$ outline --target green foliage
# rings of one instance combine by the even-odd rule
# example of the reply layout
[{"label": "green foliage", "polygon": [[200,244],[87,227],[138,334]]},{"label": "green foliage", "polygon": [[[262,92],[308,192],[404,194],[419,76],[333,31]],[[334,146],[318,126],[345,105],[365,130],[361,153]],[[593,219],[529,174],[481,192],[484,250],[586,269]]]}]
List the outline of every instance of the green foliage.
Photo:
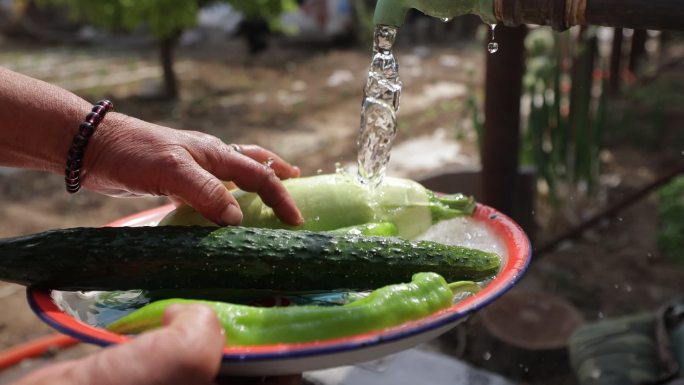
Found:
[{"label": "green foliage", "polygon": [[199,6],[207,1],[189,0],[111,0],[102,1],[82,0],[38,0],[39,5],[66,6],[75,19],[88,21],[97,27],[109,30],[132,30],[145,25],[149,27],[154,36],[160,39],[172,38],[185,28],[196,25]]},{"label": "green foliage", "polygon": [[[529,101],[529,112],[521,146],[521,159],[523,164],[534,165],[540,178],[548,186],[551,201],[559,202],[562,195],[558,189],[575,192],[586,191],[590,194],[599,176],[599,154],[602,148],[606,103],[606,95],[602,79],[596,79],[594,74],[604,66],[597,54],[597,42],[594,28],[587,28],[584,32],[575,37],[570,33],[556,34],[547,29],[536,29],[530,32],[526,40],[527,58],[527,72],[524,78],[524,89]],[[563,64],[572,62],[571,68]]]},{"label": "green foliage", "polygon": [[374,8],[368,4],[367,0],[353,0],[353,7],[355,12],[355,16],[359,26],[357,34],[358,34],[358,40],[365,46],[372,46],[373,42],[373,33],[375,26],[373,19]]},{"label": "green foliage", "polygon": [[224,0],[224,2],[228,3],[235,9],[243,13],[246,18],[260,17],[272,22],[280,15],[285,12],[294,10],[297,8],[297,4],[295,0]]},{"label": "green foliage", "polygon": [[659,203],[658,211],[661,224],[661,228],[658,240],[660,248],[665,255],[677,264],[684,265],[684,221],[681,220],[684,218],[684,176],[680,176],[658,191]]},{"label": "green foliage", "polygon": [[[208,0],[101,0],[97,1],[87,0],[37,0],[39,5],[64,6],[68,8],[75,19],[88,21],[97,27],[109,30],[131,30],[144,26],[148,26],[155,37],[161,39],[172,38],[176,36],[184,29],[196,25],[198,10],[203,6],[212,2]],[[295,0],[216,0],[227,3],[244,14],[246,18],[262,17],[273,23],[282,12],[292,10],[297,7]]]},{"label": "green foliage", "polygon": [[681,91],[684,86],[684,75],[675,71],[661,72],[658,78],[650,82],[629,88],[622,96],[619,102],[611,103],[607,121],[607,133],[611,141],[633,145],[654,150],[669,148],[675,149],[684,147],[684,132],[678,124],[678,117],[682,115],[680,106],[684,105],[684,95]]}]

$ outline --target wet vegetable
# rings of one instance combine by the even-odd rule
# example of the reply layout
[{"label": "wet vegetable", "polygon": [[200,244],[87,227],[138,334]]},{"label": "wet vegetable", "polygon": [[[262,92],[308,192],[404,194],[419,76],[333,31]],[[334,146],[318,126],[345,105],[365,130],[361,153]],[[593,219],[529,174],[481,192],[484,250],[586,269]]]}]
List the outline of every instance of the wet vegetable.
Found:
[{"label": "wet vegetable", "polygon": [[428,271],[440,274],[450,281],[483,279],[495,275],[501,263],[500,256],[489,252],[425,241],[411,241],[393,237],[371,237],[363,235],[237,227],[223,228],[170,226],[161,227],[80,228],[55,230],[33,235],[0,240],[0,280],[61,290],[195,289],[266,289],[285,292],[334,290],[339,289],[366,290],[409,280],[415,272]]},{"label": "wet vegetable", "polygon": [[[304,225],[296,228],[300,230],[325,231],[347,227],[380,222],[391,223],[397,227],[397,235],[409,239],[418,236],[438,221],[458,216],[471,215],[476,205],[473,198],[458,194],[438,196],[418,183],[407,179],[386,177],[378,188],[371,189],[357,182],[354,177],[344,174],[327,174],[308,177],[297,178],[284,181],[286,187],[293,197],[305,220]],[[295,229],[279,221],[271,209],[263,203],[257,194],[236,190],[232,192],[237,199],[244,214],[242,225],[248,227]],[[189,225],[216,226],[189,206],[182,206],[168,214],[159,225]]]},{"label": "wet vegetable", "polygon": [[169,305],[181,303],[201,303],[210,306],[216,313],[226,333],[226,344],[232,346],[257,345],[314,341],[342,337],[396,326],[409,321],[422,318],[448,307],[452,304],[454,292],[468,291],[473,292],[479,288],[472,282],[463,282],[448,284],[440,275],[433,273],[419,273],[414,275],[410,283],[396,284],[383,287],[372,292],[366,297],[342,306],[305,306],[262,308],[218,302],[177,299],[171,299],[154,302],[116,321],[108,326],[109,330],[120,333],[137,333],[161,326],[164,311]]}]

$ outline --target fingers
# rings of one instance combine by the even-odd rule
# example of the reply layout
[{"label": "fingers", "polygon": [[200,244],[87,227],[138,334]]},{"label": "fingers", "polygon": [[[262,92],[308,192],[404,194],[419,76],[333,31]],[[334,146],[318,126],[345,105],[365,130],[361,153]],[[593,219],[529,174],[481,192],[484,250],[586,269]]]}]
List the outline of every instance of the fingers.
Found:
[{"label": "fingers", "polygon": [[220,225],[239,225],[242,220],[242,213],[236,200],[223,183],[215,176],[206,170],[195,164],[187,167],[173,174],[174,180],[164,184],[170,188],[163,192],[167,195],[179,198],[194,208],[204,216],[214,222]]},{"label": "fingers", "polygon": [[212,384],[219,370],[224,339],[218,319],[210,308],[200,305],[184,305],[171,310],[166,316],[168,323],[166,327],[140,336],[128,343],[104,350],[96,354],[83,359],[47,368],[28,377],[19,384],[26,385],[32,384],[55,383],[113,385],[182,385],[190,384],[203,385]]},{"label": "fingers", "polygon": [[297,177],[301,174],[299,168],[291,165],[274,153],[259,146],[255,145],[230,145],[239,147],[239,152],[244,155],[251,158],[260,163],[264,164],[271,163],[270,167],[275,171],[277,176],[281,179],[287,179]]},{"label": "fingers", "polygon": [[[265,204],[272,208],[275,214],[284,222],[293,225],[299,225],[303,223],[303,219],[293,199],[277,175],[275,170],[249,157],[237,152],[227,146],[212,154],[212,158],[207,158],[208,163],[205,167],[220,179],[231,180],[243,190],[257,193]],[[267,155],[271,152],[257,149],[253,151],[262,155]],[[298,169],[291,169],[289,175],[298,175]]]}]

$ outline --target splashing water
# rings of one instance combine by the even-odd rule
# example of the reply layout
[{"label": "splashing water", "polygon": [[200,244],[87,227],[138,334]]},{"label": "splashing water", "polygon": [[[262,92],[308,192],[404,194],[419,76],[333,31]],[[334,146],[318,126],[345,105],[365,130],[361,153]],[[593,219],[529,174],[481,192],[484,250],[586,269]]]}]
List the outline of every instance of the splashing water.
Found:
[{"label": "splashing water", "polygon": [[398,29],[394,27],[384,26],[377,26],[374,33],[373,59],[371,64],[362,102],[360,131],[358,142],[358,174],[360,182],[373,187],[377,186],[382,182],[389,159],[392,144],[396,135],[396,114],[398,110],[402,84],[399,79],[398,64],[391,51]]}]

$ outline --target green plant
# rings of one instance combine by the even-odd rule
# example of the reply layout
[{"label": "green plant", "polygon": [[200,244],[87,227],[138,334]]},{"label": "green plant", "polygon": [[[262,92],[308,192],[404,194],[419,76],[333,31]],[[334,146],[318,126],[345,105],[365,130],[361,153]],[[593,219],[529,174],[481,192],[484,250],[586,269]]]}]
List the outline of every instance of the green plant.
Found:
[{"label": "green plant", "polygon": [[684,176],[680,176],[658,191],[659,204],[658,211],[661,226],[658,239],[659,245],[662,251],[666,256],[677,264],[684,265]]},{"label": "green plant", "polygon": [[373,43],[373,36],[375,25],[373,18],[373,7],[369,4],[367,0],[354,0],[353,4],[356,20],[358,25],[357,32],[358,41],[361,42],[363,47],[371,47]]},{"label": "green plant", "polygon": [[606,96],[604,80],[596,75],[601,73],[605,64],[598,55],[596,28],[582,28],[576,36],[571,33],[556,34],[546,29],[536,29],[530,32],[526,40],[527,58],[527,72],[524,78],[524,86],[529,112],[521,144],[521,163],[535,166],[540,179],[548,187],[550,200],[557,204],[562,200],[561,196],[574,195],[591,196],[596,187],[600,169],[599,155],[602,148],[606,109]]}]

